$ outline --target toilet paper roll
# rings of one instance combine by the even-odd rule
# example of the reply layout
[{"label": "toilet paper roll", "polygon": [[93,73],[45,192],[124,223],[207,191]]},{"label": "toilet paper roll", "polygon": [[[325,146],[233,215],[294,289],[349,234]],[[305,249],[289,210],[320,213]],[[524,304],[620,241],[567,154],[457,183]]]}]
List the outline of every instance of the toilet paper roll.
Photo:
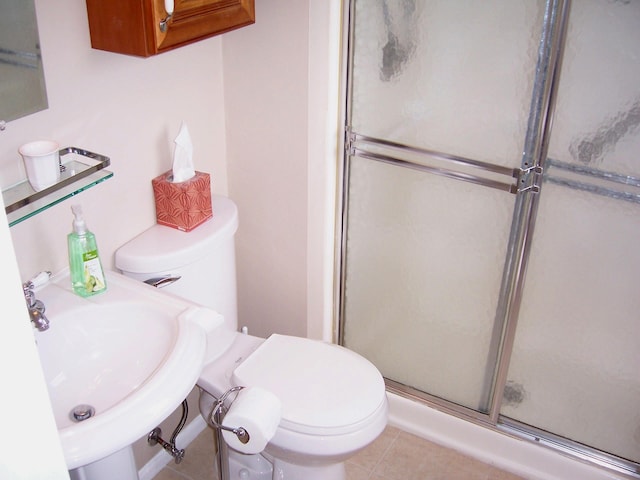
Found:
[{"label": "toilet paper roll", "polygon": [[231,428],[243,428],[250,434],[248,443],[242,443],[233,432],[223,430],[223,438],[230,447],[240,452],[248,454],[256,454],[262,452],[275,433],[281,419],[282,407],[280,400],[272,393],[267,390],[257,387],[247,387],[240,391],[223,420],[222,425]]}]

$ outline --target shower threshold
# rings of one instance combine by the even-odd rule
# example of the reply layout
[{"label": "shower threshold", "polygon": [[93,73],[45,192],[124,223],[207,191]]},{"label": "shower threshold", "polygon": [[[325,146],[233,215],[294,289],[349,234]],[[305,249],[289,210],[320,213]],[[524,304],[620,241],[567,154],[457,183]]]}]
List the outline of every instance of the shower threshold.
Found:
[{"label": "shower threshold", "polygon": [[[640,464],[607,453],[500,415],[497,424],[490,422],[488,414],[440,398],[385,378],[391,406],[390,422],[396,426],[422,437],[451,448],[455,448],[517,474],[532,473],[519,471],[511,463],[502,463],[503,458],[493,458],[491,452],[485,451],[485,444],[480,445],[470,444],[462,447],[461,443],[478,440],[483,434],[477,430],[480,426],[488,432],[512,439],[525,441],[530,447],[562,456],[574,463],[578,462],[593,469],[592,474],[588,475],[584,473],[568,477],[564,468],[565,475],[554,478],[580,478],[586,480],[640,479]],[[440,417],[445,435],[437,431],[438,425],[428,413],[429,409],[446,417]],[[448,422],[467,422],[471,427],[460,426],[452,428]],[[453,430],[455,436],[458,432],[463,439],[459,441],[448,437]],[[531,478],[551,478],[555,476],[552,471],[548,474]],[[476,427],[475,433],[461,432],[467,428]],[[498,455],[502,457],[506,453],[502,446]],[[522,456],[529,460],[531,451]],[[530,470],[525,465],[524,470]]]}]

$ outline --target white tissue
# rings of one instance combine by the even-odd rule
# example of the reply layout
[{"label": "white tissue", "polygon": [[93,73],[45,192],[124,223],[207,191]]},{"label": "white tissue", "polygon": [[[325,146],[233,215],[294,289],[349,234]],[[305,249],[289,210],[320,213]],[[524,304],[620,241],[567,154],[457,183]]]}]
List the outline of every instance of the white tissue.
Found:
[{"label": "white tissue", "polygon": [[275,433],[280,422],[282,409],[281,401],[272,393],[267,390],[257,387],[248,387],[241,390],[233,402],[222,423],[225,427],[234,428],[243,428],[249,433],[249,441],[244,445],[233,432],[223,430],[223,438],[230,447],[239,452],[249,454],[256,454],[262,452]]},{"label": "white tissue", "polygon": [[174,141],[175,145],[172,170],[173,176],[172,182],[174,183],[183,182],[195,176],[195,171],[193,165],[193,145],[186,124],[182,122],[180,130]]}]

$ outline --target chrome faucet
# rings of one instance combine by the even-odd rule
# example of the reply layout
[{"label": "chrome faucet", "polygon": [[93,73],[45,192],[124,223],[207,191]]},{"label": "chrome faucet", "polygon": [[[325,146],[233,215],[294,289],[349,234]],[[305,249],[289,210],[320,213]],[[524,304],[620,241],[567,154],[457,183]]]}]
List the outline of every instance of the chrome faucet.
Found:
[{"label": "chrome faucet", "polygon": [[49,327],[49,321],[45,314],[45,306],[43,302],[36,299],[33,289],[47,282],[51,275],[51,272],[42,272],[31,280],[23,284],[23,290],[30,317],[31,321],[38,330],[39,331],[46,331]]}]

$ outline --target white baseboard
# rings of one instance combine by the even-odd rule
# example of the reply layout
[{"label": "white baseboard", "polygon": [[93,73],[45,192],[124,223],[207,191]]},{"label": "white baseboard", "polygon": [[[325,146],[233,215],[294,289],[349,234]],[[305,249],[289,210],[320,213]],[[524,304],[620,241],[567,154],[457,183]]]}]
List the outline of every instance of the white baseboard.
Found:
[{"label": "white baseboard", "polygon": [[[173,457],[167,452],[162,449],[138,471],[139,480],[152,480],[169,462],[173,461]],[[183,429],[176,439],[176,443],[179,448],[185,448],[203,431],[208,427],[204,419],[199,414]]]}]

